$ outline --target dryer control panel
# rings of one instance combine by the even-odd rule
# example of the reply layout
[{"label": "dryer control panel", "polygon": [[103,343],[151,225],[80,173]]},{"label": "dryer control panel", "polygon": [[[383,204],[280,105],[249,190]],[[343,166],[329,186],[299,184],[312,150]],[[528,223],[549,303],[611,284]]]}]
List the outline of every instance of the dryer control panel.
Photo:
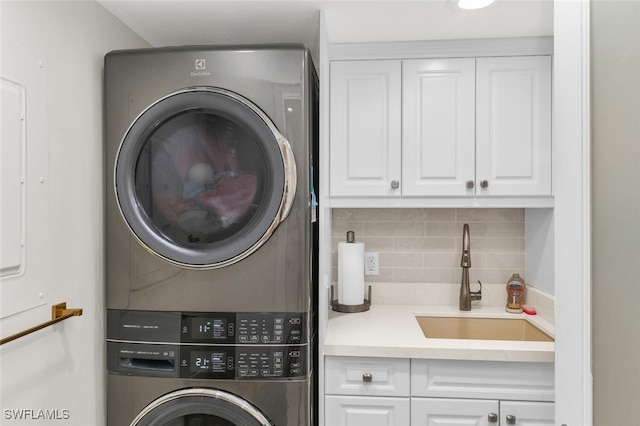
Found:
[{"label": "dryer control panel", "polygon": [[171,312],[107,310],[107,340],[130,341],[220,344],[276,344],[280,345],[308,343],[307,332],[307,313],[223,313],[201,312]]}]

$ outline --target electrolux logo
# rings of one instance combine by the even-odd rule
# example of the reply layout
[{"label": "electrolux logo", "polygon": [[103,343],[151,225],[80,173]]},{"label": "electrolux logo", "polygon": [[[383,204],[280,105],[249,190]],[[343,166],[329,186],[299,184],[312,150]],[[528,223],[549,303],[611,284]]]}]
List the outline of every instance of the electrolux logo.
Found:
[{"label": "electrolux logo", "polygon": [[190,74],[193,77],[208,76],[212,75],[210,74],[211,73],[206,71],[206,59],[195,59],[195,63],[194,67],[196,71],[191,71]]}]

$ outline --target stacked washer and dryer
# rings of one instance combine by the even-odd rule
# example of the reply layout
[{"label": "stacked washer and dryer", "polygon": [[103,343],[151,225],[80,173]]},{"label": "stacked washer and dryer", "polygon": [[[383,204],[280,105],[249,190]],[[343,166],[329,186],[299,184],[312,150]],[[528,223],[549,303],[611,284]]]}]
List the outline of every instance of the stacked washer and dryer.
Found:
[{"label": "stacked washer and dryer", "polygon": [[317,231],[315,192],[318,184],[318,82],[308,50],[298,45],[247,46],[165,48],[109,52],[105,59],[107,258],[107,424],[111,426],[137,425],[202,426],[301,426],[313,424],[316,394],[317,339],[316,335]]}]

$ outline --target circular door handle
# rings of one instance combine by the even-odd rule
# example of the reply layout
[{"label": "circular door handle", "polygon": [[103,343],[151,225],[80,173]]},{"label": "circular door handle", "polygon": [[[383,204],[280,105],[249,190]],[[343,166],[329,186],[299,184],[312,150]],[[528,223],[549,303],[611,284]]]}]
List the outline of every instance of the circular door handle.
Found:
[{"label": "circular door handle", "polygon": [[368,383],[372,382],[372,374],[370,373],[364,373],[362,376],[363,383],[364,382]]},{"label": "circular door handle", "polygon": [[481,180],[480,184],[481,188],[485,189],[489,187],[489,183],[488,180]]},{"label": "circular door handle", "polygon": [[472,180],[467,180],[466,183],[466,188],[469,189],[473,189],[475,185],[475,182]]},{"label": "circular door handle", "polygon": [[506,423],[509,425],[515,425],[516,423],[516,416],[512,415],[507,415],[506,418]]},{"label": "circular door handle", "polygon": [[488,422],[491,423],[497,423],[498,421],[498,415],[495,413],[489,413],[488,416]]},{"label": "circular door handle", "polygon": [[400,185],[399,181],[395,180],[391,181],[391,188],[394,189],[398,189]]}]

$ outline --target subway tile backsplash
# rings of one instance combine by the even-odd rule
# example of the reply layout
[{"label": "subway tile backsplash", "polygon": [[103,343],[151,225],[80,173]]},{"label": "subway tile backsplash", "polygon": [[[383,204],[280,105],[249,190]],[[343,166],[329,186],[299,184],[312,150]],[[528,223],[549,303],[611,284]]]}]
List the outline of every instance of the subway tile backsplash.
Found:
[{"label": "subway tile backsplash", "polygon": [[356,241],[365,242],[365,251],[379,253],[379,276],[365,276],[365,282],[387,282],[459,284],[461,279],[461,253],[463,224],[468,223],[470,227],[471,243],[471,262],[470,279],[473,284],[479,280],[484,284],[505,284],[513,272],[526,276],[525,221],[525,209],[370,209],[346,208],[332,210],[333,262],[333,281],[337,281],[337,242],[345,240],[346,231],[355,231]]}]

